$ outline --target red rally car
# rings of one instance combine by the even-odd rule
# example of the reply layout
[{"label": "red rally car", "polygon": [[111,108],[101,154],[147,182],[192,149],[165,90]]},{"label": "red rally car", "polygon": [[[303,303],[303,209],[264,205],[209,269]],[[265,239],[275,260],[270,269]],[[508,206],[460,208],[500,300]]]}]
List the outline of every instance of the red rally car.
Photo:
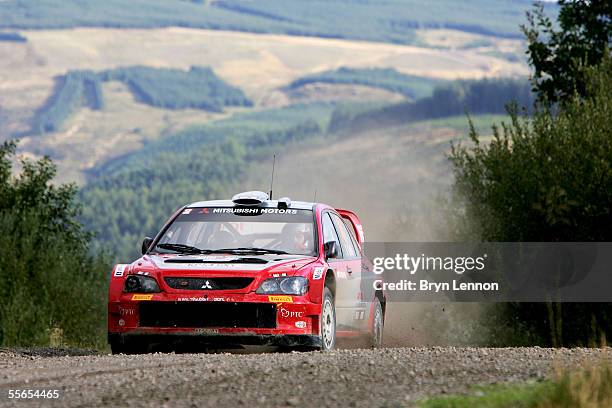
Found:
[{"label": "red rally car", "polygon": [[337,337],[364,337],[373,347],[381,346],[385,311],[385,296],[381,291],[365,290],[362,280],[371,265],[361,253],[364,237],[362,225],[355,213],[318,203],[292,202],[287,198],[271,201],[264,192],[246,192],[235,195],[232,200],[197,202],[181,208],[168,220],[155,238],[145,238],[142,244],[142,257],[128,265],[116,265],[111,273],[108,309],[108,339],[113,353],[143,353],[159,347],[166,348],[188,344],[222,348],[258,344],[310,350],[329,350],[335,347]]}]

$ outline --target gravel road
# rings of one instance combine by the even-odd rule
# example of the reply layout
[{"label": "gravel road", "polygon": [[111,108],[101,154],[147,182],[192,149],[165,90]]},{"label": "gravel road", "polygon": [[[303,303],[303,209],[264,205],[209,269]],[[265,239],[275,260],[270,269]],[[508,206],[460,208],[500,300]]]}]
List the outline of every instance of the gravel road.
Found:
[{"label": "gravel road", "polygon": [[376,350],[352,349],[324,353],[202,354],[158,354],[129,356],[95,355],[74,355],[81,353],[45,350],[34,353],[21,350],[0,350],[0,388],[3,393],[0,406],[39,406],[42,400],[26,403],[7,399],[8,389],[60,389],[61,399],[47,402],[41,405],[68,406],[86,406],[251,407],[334,407],[338,406],[361,407],[383,407],[412,406],[415,400],[424,396],[446,393],[466,392],[471,385],[523,381],[534,381],[550,376],[556,366],[576,365],[586,361],[607,357],[611,349],[479,348],[434,347],[430,348],[388,348]]}]

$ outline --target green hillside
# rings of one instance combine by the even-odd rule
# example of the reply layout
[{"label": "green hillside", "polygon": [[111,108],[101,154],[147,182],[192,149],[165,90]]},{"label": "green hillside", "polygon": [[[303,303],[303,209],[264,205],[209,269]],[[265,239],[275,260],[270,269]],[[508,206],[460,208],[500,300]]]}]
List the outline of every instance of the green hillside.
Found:
[{"label": "green hillside", "polygon": [[236,0],[222,0],[214,3],[218,7],[255,16],[262,16],[279,21],[288,21],[304,23],[306,30],[294,34],[309,34],[307,29],[311,26],[328,27],[344,32],[347,38],[356,38],[373,39],[386,42],[405,43],[413,30],[420,28],[449,28],[481,34],[515,38],[521,36],[517,26],[524,20],[524,13],[531,5],[531,1],[515,1],[499,0],[494,2],[477,0],[470,0],[459,2],[451,0],[440,0],[424,2],[415,0],[388,0],[384,1],[370,0],[316,0],[312,1],[288,0],[281,1],[269,0],[259,0],[255,2]]},{"label": "green hillside", "polygon": [[217,77],[209,67],[192,67],[187,71],[175,69],[164,69],[138,66],[136,67],[120,68],[103,72],[99,75],[102,81],[120,81],[126,83],[138,101],[153,106],[169,109],[181,109],[192,108],[220,112],[227,106],[252,106],[252,102],[246,98],[242,91],[229,85]]},{"label": "green hillside", "polygon": [[256,2],[235,0],[220,0],[212,2],[173,0],[98,0],[94,1],[74,0],[6,0],[0,8],[0,28],[17,29],[39,29],[81,27],[95,27],[146,28],[176,26],[220,30],[229,30],[264,33],[277,33],[334,38],[346,38],[407,44],[414,41],[414,30],[421,28],[447,28],[500,37],[517,38],[521,36],[518,27],[524,20],[524,12],[531,7],[531,0],[505,0],[501,1],[471,0],[460,2],[449,0],[439,0],[422,3],[415,0],[389,0],[382,2],[374,0],[327,0],[323,1],[277,0],[260,0]]},{"label": "green hillside", "polygon": [[345,108],[337,109],[332,116],[329,127],[330,132],[347,132],[402,124],[407,122],[434,119],[465,114],[504,114],[506,110],[506,104],[515,101],[520,108],[531,109],[534,99],[529,81],[525,79],[513,79],[503,78],[501,79],[466,80],[455,81],[438,85],[434,90],[432,95],[415,101],[402,102],[369,109],[350,110]]},{"label": "green hillside", "polygon": [[300,78],[292,82],[288,87],[290,89],[296,89],[303,86],[314,83],[342,84],[363,85],[382,89],[403,94],[408,97],[416,99],[430,95],[436,85],[444,81],[429,78],[403,74],[392,68],[369,68],[359,69],[343,67],[335,70],[321,72]]},{"label": "green hillside", "polygon": [[72,71],[64,75],[56,78],[56,85],[53,93],[47,101],[37,112],[33,120],[32,129],[33,133],[42,133],[56,131],[65,120],[77,109],[84,106],[97,110],[103,106],[103,98],[99,83],[99,79],[95,73],[90,71]]},{"label": "green hillside", "polygon": [[[97,246],[109,248],[119,260],[128,261],[138,254],[138,243],[146,235],[153,235],[169,215],[181,205],[194,201],[223,198],[244,185],[247,179],[259,181],[248,188],[266,189],[267,185],[259,185],[261,179],[252,173],[258,163],[267,163],[275,152],[284,152],[293,148],[298,151],[318,144],[325,152],[352,134],[358,134],[367,127],[354,131],[354,117],[376,117],[383,108],[359,104],[339,105],[328,103],[316,103],[235,115],[229,118],[194,127],[149,143],[136,152],[117,158],[94,168],[89,173],[89,181],[81,192],[81,199],[84,205],[83,220],[89,229],[98,233]],[[448,117],[465,113],[466,109],[456,112],[459,103],[468,102],[467,109],[482,114],[478,99],[470,96],[475,90],[493,100],[506,100],[511,93],[520,94],[528,81],[486,81],[456,82],[449,89],[461,89],[468,99],[456,100],[456,94],[444,91],[444,87],[437,89],[432,97],[422,98],[410,106],[430,106],[429,110],[423,110],[419,117],[406,115],[394,118],[395,122],[380,122],[377,131],[382,135],[388,133],[389,126],[404,125],[424,119]],[[339,166],[351,167],[349,158],[340,153],[336,157]],[[500,103],[485,110],[489,113],[504,113],[504,105]],[[457,128],[457,123],[451,122],[433,127]],[[444,151],[446,144],[441,146],[439,141],[434,142],[435,151]],[[313,163],[318,169],[330,159]],[[394,145],[387,140],[385,147]],[[425,151],[431,150],[426,143]],[[484,98],[482,103],[491,103]]]},{"label": "green hillside", "polygon": [[325,104],[317,104],[242,115],[203,126],[194,127],[159,141],[151,143],[135,153],[115,160],[91,171],[91,180],[81,192],[81,199],[84,204],[83,219],[89,230],[97,232],[97,250],[101,247],[109,248],[117,259],[127,261],[138,254],[138,244],[145,235],[155,235],[165,218],[180,206],[189,202],[226,197],[241,178],[245,177],[249,162],[268,159],[274,149],[280,149],[320,134],[328,122],[333,106]]},{"label": "green hillside", "polygon": [[33,120],[33,133],[41,133],[57,131],[65,120],[80,107],[86,106],[93,110],[101,110],[104,105],[104,97],[101,87],[101,82],[112,81],[120,81],[127,85],[137,101],[151,106],[169,109],[183,109],[192,108],[221,113],[226,106],[253,106],[240,89],[231,86],[218,78],[209,67],[192,67],[189,71],[136,66],[103,71],[98,73],[91,71],[71,71],[57,78],[55,90],[48,100],[37,112]]}]

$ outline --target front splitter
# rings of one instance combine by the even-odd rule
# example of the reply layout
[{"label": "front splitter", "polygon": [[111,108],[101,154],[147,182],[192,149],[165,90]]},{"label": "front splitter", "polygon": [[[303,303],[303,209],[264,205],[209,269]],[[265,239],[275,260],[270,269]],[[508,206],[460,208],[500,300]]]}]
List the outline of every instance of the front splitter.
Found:
[{"label": "front splitter", "polygon": [[224,348],[229,348],[244,345],[256,345],[290,347],[310,347],[317,348],[322,346],[321,339],[318,335],[287,335],[267,334],[263,335],[253,334],[246,335],[242,334],[220,334],[196,333],[108,333],[108,339],[109,343],[127,344],[129,342],[134,341],[145,342],[151,344],[176,345],[194,344]]}]

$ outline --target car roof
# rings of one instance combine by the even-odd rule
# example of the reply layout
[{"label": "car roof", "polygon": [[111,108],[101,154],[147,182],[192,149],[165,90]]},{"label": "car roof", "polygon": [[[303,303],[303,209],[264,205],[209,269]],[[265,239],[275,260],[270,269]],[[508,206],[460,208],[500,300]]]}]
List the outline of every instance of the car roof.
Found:
[{"label": "car roof", "polygon": [[[212,200],[208,201],[201,201],[192,203],[186,206],[186,208],[215,207],[235,207],[236,205],[233,201],[229,200]],[[303,210],[314,210],[317,203],[297,201],[291,201],[289,208]],[[278,208],[279,201],[275,200],[267,200],[263,202],[257,207],[272,208]]]}]

